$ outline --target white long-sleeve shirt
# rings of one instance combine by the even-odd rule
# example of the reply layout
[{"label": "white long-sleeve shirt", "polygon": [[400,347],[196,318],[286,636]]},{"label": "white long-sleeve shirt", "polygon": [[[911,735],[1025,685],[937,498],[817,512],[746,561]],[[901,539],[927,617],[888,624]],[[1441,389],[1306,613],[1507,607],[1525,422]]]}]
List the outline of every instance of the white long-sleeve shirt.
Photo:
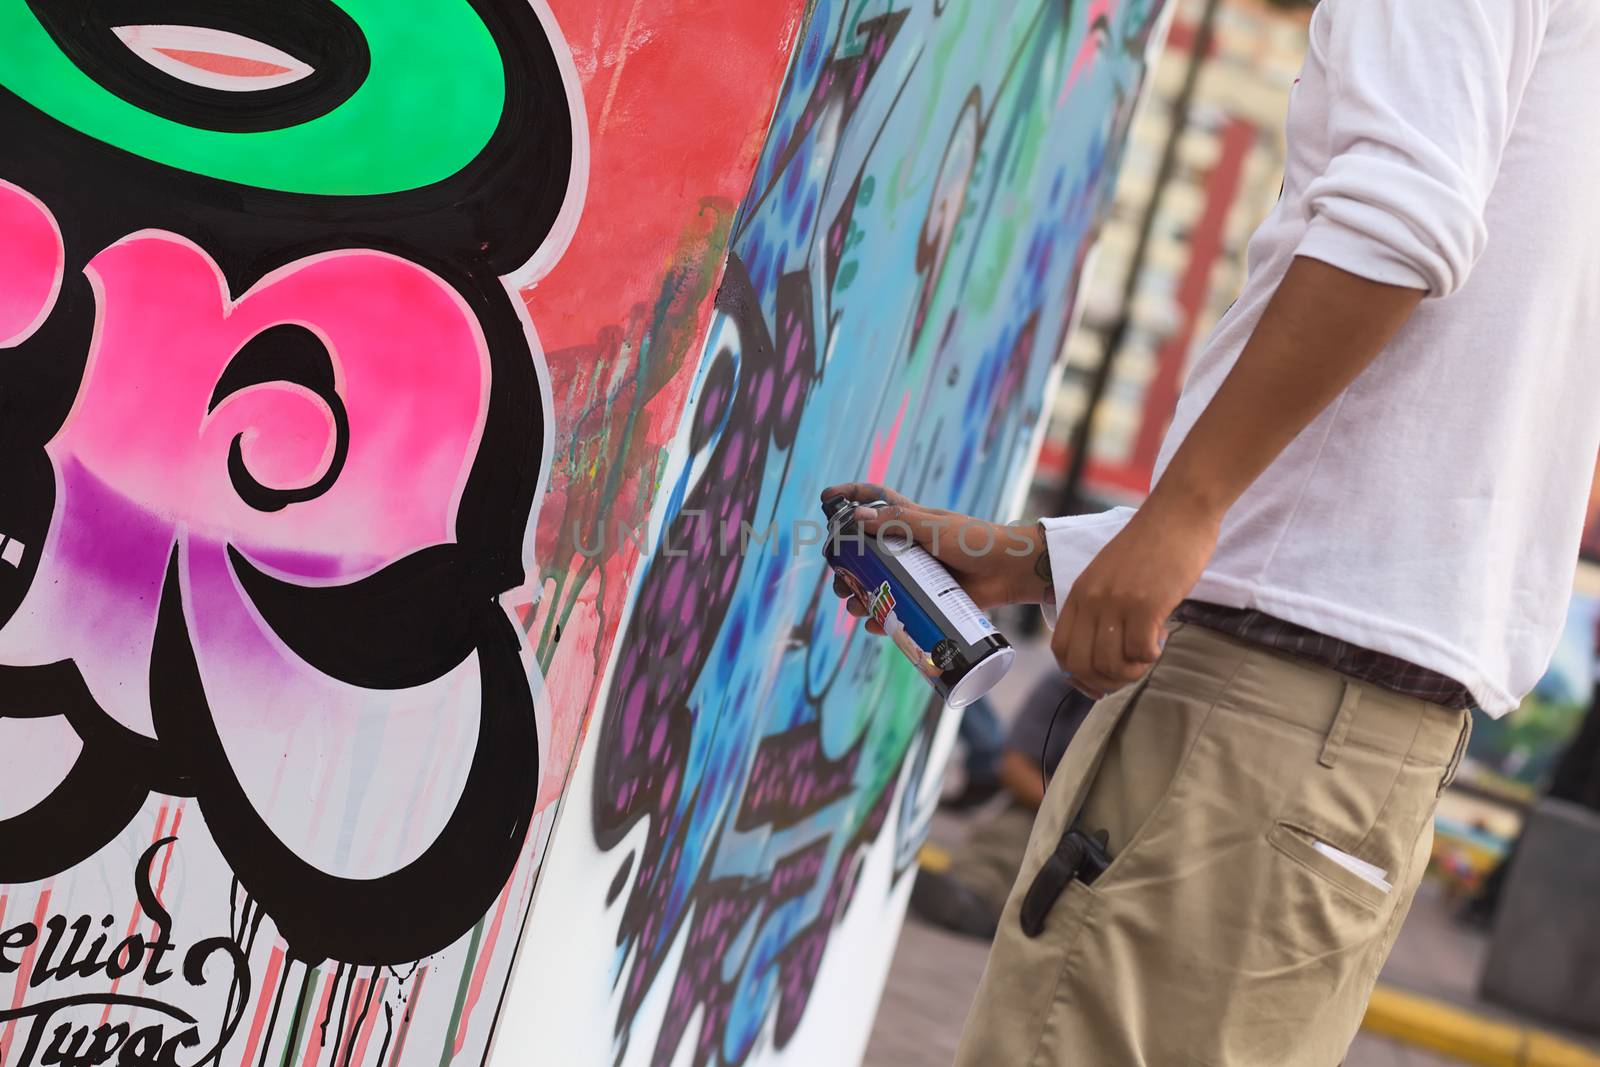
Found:
[{"label": "white long-sleeve shirt", "polygon": [[[1427,290],[1428,297],[1368,369],[1303,431],[1227,514],[1215,556],[1192,594],[1196,599],[1265,613],[1438,672],[1465,685],[1488,713],[1505,714],[1534,686],[1554,652],[1570,595],[1586,503],[1600,445],[1600,0],[1323,0],[1311,23],[1309,56],[1288,110],[1286,179],[1281,201],[1248,245],[1248,280],[1191,371],[1155,472],[1157,479],[1232,367],[1295,255],[1314,258],[1375,281]],[[1045,520],[1059,597],[1133,512],[1118,509],[1097,516]]]}]

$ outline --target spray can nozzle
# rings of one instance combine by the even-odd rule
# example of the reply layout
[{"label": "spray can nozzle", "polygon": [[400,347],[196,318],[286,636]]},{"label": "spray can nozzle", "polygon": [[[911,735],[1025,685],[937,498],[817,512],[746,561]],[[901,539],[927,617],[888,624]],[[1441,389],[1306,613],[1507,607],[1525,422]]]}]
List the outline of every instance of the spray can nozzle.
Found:
[{"label": "spray can nozzle", "polygon": [[842,516],[851,511],[858,505],[843,494],[829,497],[823,500],[822,505],[825,517],[830,524],[840,520]]}]

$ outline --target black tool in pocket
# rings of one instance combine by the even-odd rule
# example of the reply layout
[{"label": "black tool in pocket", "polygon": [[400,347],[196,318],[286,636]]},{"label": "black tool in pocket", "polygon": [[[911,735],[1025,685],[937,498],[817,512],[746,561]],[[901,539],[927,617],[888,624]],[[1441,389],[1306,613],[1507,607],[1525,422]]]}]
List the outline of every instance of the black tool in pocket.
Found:
[{"label": "black tool in pocket", "polygon": [[1108,834],[1103,830],[1090,835],[1074,827],[1064,833],[1053,853],[1048,857],[1029,887],[1020,909],[1020,924],[1025,936],[1036,939],[1043,931],[1049,914],[1069,883],[1075,878],[1090,885],[1110,866],[1111,858],[1107,852]]}]

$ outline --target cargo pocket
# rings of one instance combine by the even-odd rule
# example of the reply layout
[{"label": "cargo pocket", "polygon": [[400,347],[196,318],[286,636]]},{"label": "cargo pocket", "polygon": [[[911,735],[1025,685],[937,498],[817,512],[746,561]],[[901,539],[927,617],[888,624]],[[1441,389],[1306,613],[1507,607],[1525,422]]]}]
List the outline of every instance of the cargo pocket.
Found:
[{"label": "cargo pocket", "polygon": [[[1207,902],[1230,897],[1209,892],[1206,884],[1214,877],[1232,878],[1221,863],[1204,864],[1205,849],[1189,848],[1196,824],[1215,831],[1215,782],[1231,769],[1216,759],[1222,749],[1213,735],[1234,664],[1222,663],[1223,673],[1201,673],[1197,664],[1181,662],[1159,666],[1118,725],[1084,803],[1080,825],[1085,832],[1108,831],[1112,862],[1092,885],[1073,884],[1063,896],[1066,947],[1050,990],[1051,1007],[1029,1058],[987,1061],[1040,1067],[1057,1064],[1118,1064],[1135,1062],[1128,1051],[1153,1037],[1147,1032],[1136,1040],[1125,1036],[1149,1023],[1163,1032],[1156,1044],[1166,1049],[1174,1020],[1163,1016],[1159,1022],[1121,1002],[1123,996],[1166,999],[1174,989],[1191,989],[1193,934],[1208,940],[1215,911]],[[1171,1048],[1187,1044],[1188,1033],[1173,1037]],[[1178,1062],[1163,1055],[1139,1062]]]},{"label": "cargo pocket", "polygon": [[1096,780],[1085,803],[1081,827],[1087,834],[1104,830],[1110,834],[1111,862],[1092,888],[1100,892],[1119,882],[1137,862],[1150,837],[1159,834],[1165,810],[1184,789],[1191,774],[1191,764],[1215,705],[1168,688],[1162,679],[1148,680],[1122,719],[1108,746],[1115,772]]},{"label": "cargo pocket", "polygon": [[1094,928],[1097,898],[1077,879],[1068,882],[1044,914],[1042,928],[1032,938],[1022,930],[1021,905],[1048,856],[1079,815],[1081,807],[1101,773],[1106,752],[1128,714],[1140,699],[1147,681],[1098,703],[1073,739],[1050,782],[1029,843],[1027,855],[1001,918],[987,969],[964,1037],[959,1064],[1030,1064],[1053,1007],[1064,994],[1065,979],[1082,953],[1085,934]]},{"label": "cargo pocket", "polygon": [[[1051,853],[1046,853],[1041,863],[1025,865],[1026,878],[1018,886],[1023,901],[1041,892],[1040,881],[1049,879],[1050,854],[1054,852],[1066,835],[1076,828],[1091,834],[1100,827],[1085,827],[1082,822],[1082,806],[1093,794],[1107,754],[1117,745],[1131,717],[1140,704],[1151,680],[1149,674],[1128,692],[1114,696],[1110,717],[1096,736],[1086,731],[1072,741],[1083,748],[1068,751],[1071,757],[1083,756],[1084,764],[1080,778],[1070,786],[1072,796],[1067,800],[1049,839]],[[1052,926],[1055,910],[1070,887],[1085,888],[1083,883],[1074,878],[1063,883],[1050,907],[1037,908],[1038,900],[1033,907],[1043,915],[1043,929],[1026,935],[1037,939]],[[1053,799],[1047,796],[1046,805]]]}]

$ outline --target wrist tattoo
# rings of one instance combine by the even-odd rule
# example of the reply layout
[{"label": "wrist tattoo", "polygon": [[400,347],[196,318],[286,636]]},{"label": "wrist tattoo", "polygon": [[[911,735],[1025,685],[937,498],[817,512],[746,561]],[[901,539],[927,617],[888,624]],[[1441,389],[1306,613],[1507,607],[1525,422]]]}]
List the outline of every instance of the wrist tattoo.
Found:
[{"label": "wrist tattoo", "polygon": [[1047,532],[1042,523],[1039,523],[1040,539],[1040,547],[1034,563],[1034,574],[1043,583],[1043,601],[1048,604],[1054,604],[1056,598],[1053,579],[1053,570],[1049,554]]}]

